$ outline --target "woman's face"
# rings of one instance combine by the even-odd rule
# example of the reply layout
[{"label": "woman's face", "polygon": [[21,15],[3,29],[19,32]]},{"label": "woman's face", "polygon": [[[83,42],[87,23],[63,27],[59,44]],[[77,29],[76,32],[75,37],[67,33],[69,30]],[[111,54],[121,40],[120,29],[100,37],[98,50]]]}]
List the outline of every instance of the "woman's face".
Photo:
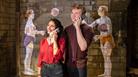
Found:
[{"label": "woman's face", "polygon": [[56,26],[54,22],[53,21],[49,21],[48,25],[47,26],[47,32],[49,33],[55,30]]},{"label": "woman's face", "polygon": [[30,19],[34,19],[35,14],[34,14],[33,10],[29,16]]},{"label": "woman's face", "polygon": [[105,15],[104,11],[102,7],[99,7],[98,12],[99,17],[100,16],[104,16]]}]

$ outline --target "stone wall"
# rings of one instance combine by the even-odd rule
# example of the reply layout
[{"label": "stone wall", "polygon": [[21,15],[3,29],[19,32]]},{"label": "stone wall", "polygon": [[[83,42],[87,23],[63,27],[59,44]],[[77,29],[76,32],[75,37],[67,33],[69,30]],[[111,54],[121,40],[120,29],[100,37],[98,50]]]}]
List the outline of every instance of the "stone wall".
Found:
[{"label": "stone wall", "polygon": [[[126,35],[126,25],[127,8],[128,2],[127,0],[95,0],[96,4],[92,2],[92,0],[43,0],[20,0],[20,3],[21,5],[18,7],[19,2],[15,2],[19,0],[1,0],[0,3],[0,76],[3,77],[13,77],[19,72],[20,73],[23,71],[23,61],[25,52],[24,49],[22,42],[23,42],[24,34],[24,29],[26,20],[23,18],[25,10],[29,7],[34,9],[35,13],[35,17],[34,24],[38,27],[36,28],[40,30],[45,29],[46,25],[48,21],[51,17],[50,12],[53,7],[56,7],[60,9],[60,13],[58,17],[57,18],[62,21],[62,23],[65,27],[70,24],[71,20],[70,19],[70,7],[74,2],[84,4],[88,12],[91,12],[92,10],[96,10],[97,7],[102,4],[110,6],[109,11],[109,17],[111,18],[113,25],[113,34],[115,38],[116,42],[118,46],[113,50],[111,58],[113,64],[112,73],[112,77],[125,77],[125,73],[126,55],[126,47],[125,43]],[[88,53],[88,77],[97,77],[98,74],[102,74],[103,72],[103,57],[101,51],[99,47],[99,42],[93,42],[90,47],[89,49],[90,49]],[[39,47],[38,45],[40,40],[42,36],[37,35],[36,41],[35,43],[35,47],[32,60],[33,61],[33,65],[32,67],[37,71],[36,67],[38,51],[39,51]],[[21,16],[20,17],[20,27],[18,20],[19,11],[19,7]],[[119,36],[120,32],[120,30],[122,35],[121,37]],[[95,5],[95,7],[91,6]],[[21,41],[20,42],[20,43],[17,42]],[[57,1],[56,3],[54,2]],[[17,51],[18,53],[15,52]],[[18,70],[19,67],[19,71]]]},{"label": "stone wall", "polygon": [[132,67],[130,68],[134,67],[132,68],[138,68],[137,64],[138,66],[138,51],[137,53],[138,49],[138,40],[137,33],[138,35],[137,29],[138,31],[138,25],[137,27],[138,23],[138,5],[136,5],[138,2],[137,0],[133,0],[132,2],[131,0],[128,8],[128,16],[126,17],[129,17],[127,21],[128,25],[127,23],[128,29],[127,27],[128,35],[127,44],[128,48],[127,49],[128,51],[127,56],[127,60],[128,58],[127,64],[129,68]]},{"label": "stone wall", "polygon": [[[70,24],[71,20],[70,19],[70,7],[74,2],[84,4],[88,12],[90,12],[95,9],[100,5],[104,4],[109,6],[109,17],[111,18],[113,26],[113,34],[115,38],[116,42],[118,46],[113,50],[111,58],[113,65],[112,72],[112,76],[115,77],[125,77],[125,73],[126,55],[126,46],[124,42],[125,42],[126,34],[124,34],[126,30],[126,15],[127,15],[126,11],[128,3],[128,1],[126,0],[93,0],[97,3],[96,4],[94,3],[90,0],[75,0],[77,1],[71,0],[60,0],[62,1],[56,0],[46,0],[48,1],[40,0],[23,0],[21,3],[21,13],[23,13],[26,9],[28,7],[33,8],[35,12],[36,16],[34,22],[36,25],[38,29],[45,29],[47,22],[51,17],[50,12],[51,9],[56,6],[56,7],[60,9],[60,14],[57,18],[62,21],[62,23],[64,26],[65,27]],[[103,58],[101,51],[99,47],[99,42],[93,42],[90,47],[89,49],[90,49],[88,53],[88,77],[94,76],[92,77],[97,77],[98,74],[102,74],[103,72],[103,61],[104,63]],[[37,63],[37,57],[36,59],[39,49],[38,51],[39,46],[38,45],[41,38],[41,36],[38,36],[37,39],[36,43],[35,41],[35,46],[33,60],[34,64]],[[23,34],[25,24],[25,20],[22,19],[21,28],[21,34],[20,32],[22,39],[21,38],[20,50],[23,51],[24,51],[24,49],[22,45],[22,41],[24,36],[24,32]],[[33,65],[34,69],[37,70],[35,65]],[[121,31],[121,38],[119,35]],[[22,55],[21,55],[23,60],[24,56]],[[95,5],[95,7],[92,7],[92,5]],[[55,1],[57,1],[55,6]],[[24,52],[21,53],[24,54]],[[22,65],[22,60],[21,63]],[[116,7],[117,5],[117,9]]]},{"label": "stone wall", "polygon": [[8,76],[12,77],[16,76],[16,45],[15,45],[16,40],[15,36],[16,38],[15,32],[16,28],[15,15],[15,5],[16,1],[14,0],[1,0],[0,3],[0,76],[3,77],[10,77]]}]

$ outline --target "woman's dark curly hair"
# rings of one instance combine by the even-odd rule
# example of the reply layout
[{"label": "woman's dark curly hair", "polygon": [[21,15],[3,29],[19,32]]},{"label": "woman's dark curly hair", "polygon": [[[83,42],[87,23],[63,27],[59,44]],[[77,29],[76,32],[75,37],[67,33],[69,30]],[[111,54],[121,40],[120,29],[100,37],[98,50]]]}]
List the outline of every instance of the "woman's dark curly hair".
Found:
[{"label": "woman's dark curly hair", "polygon": [[[63,27],[61,23],[58,19],[54,18],[51,19],[47,22],[50,23],[48,22],[53,21],[56,27],[56,29],[57,27],[59,31],[56,33],[58,33],[58,37],[60,37],[62,35],[63,31]],[[49,36],[46,30],[46,37],[48,37]]]}]

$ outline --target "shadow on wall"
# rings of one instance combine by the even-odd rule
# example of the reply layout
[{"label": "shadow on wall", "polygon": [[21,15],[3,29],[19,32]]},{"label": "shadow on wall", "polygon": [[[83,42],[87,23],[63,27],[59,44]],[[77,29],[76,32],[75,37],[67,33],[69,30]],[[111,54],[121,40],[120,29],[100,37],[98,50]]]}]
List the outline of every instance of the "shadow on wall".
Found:
[{"label": "shadow on wall", "polygon": [[6,32],[1,35],[3,36],[0,36],[0,49],[6,49],[4,48],[8,46],[8,32]]},{"label": "shadow on wall", "polygon": [[[8,32],[6,32],[1,35],[3,36],[0,36],[0,68],[3,68],[4,66],[4,69],[0,69],[0,73],[1,77],[9,77],[7,76],[11,73],[9,69],[11,67],[6,65],[8,65],[10,61],[9,60],[9,55],[10,55],[8,51],[11,49],[9,49],[8,38]],[[7,73],[8,73],[8,74],[7,75]]]}]

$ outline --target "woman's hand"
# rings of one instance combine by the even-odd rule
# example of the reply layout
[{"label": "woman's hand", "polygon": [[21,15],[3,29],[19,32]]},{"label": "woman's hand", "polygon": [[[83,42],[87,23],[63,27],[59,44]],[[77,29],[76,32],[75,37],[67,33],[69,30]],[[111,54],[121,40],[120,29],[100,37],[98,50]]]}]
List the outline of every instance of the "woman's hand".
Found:
[{"label": "woman's hand", "polygon": [[51,40],[53,44],[53,54],[56,55],[58,49],[57,40],[58,36],[56,31],[53,32],[52,40]]},{"label": "woman's hand", "polygon": [[45,31],[40,31],[40,33],[43,37],[45,33]]},{"label": "woman's hand", "polygon": [[50,33],[51,43],[52,41],[52,43],[57,41],[58,36],[56,31],[54,31]]},{"label": "woman's hand", "polygon": [[100,36],[101,35],[95,35],[94,37],[94,41],[95,41],[99,40]]},{"label": "woman's hand", "polygon": [[37,71],[38,77],[41,77],[40,73],[41,69],[42,68],[38,67],[38,73]]},{"label": "woman's hand", "polygon": [[41,77],[39,74],[38,77]]},{"label": "woman's hand", "polygon": [[58,36],[56,31],[54,31],[53,34],[53,40],[56,41],[57,41]]}]

